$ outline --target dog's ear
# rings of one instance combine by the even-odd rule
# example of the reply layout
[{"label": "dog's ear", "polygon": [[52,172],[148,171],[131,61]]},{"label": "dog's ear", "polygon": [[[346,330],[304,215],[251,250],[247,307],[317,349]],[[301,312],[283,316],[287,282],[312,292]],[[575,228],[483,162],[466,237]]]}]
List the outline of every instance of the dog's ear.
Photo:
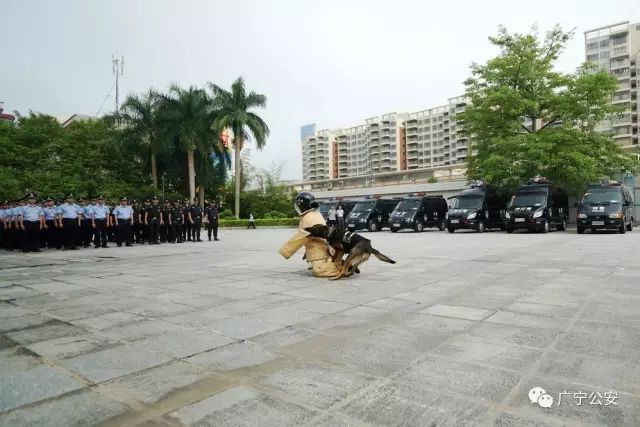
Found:
[{"label": "dog's ear", "polygon": [[304,229],[312,236],[317,237],[326,237],[328,230],[327,225],[317,224],[316,225]]}]

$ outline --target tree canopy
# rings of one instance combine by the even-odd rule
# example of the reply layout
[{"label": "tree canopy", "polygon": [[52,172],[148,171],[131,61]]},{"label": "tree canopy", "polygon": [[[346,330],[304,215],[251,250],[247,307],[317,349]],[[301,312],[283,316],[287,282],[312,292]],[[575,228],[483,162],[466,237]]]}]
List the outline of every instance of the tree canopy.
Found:
[{"label": "tree canopy", "polygon": [[[112,199],[125,195],[131,198],[148,198],[154,194],[168,198],[193,198],[198,190],[200,200],[208,199],[225,200],[235,182],[230,179],[231,153],[226,139],[228,130],[234,133],[237,157],[243,145],[252,135],[258,148],[263,148],[269,127],[250,109],[265,106],[266,96],[245,92],[243,79],[237,79],[229,92],[210,82],[207,87],[190,86],[186,89],[173,84],[166,92],[152,90],[127,96],[119,111],[99,119],[75,122],[64,128],[51,116],[31,112],[26,116],[19,116],[17,123],[0,122],[0,197],[7,199],[20,199],[28,190],[58,198],[71,191],[78,196],[93,197],[102,194]],[[252,197],[236,214],[246,214],[250,210],[262,213],[284,207],[288,202],[280,204],[278,196],[273,193],[275,203],[270,209],[252,205],[253,201],[264,204],[260,198]],[[249,181],[243,176],[240,189]],[[254,172],[247,163],[248,172]]]},{"label": "tree canopy", "polygon": [[465,83],[469,105],[459,118],[472,142],[467,160],[469,180],[479,179],[491,184],[512,188],[537,175],[544,176],[576,193],[583,190],[587,184],[610,174],[637,169],[637,161],[613,141],[612,136],[597,131],[597,126],[604,118],[617,113],[610,100],[617,87],[617,79],[600,70],[590,63],[583,64],[573,73],[567,74],[557,71],[554,67],[572,34],[556,26],[542,38],[535,34],[512,34],[502,27],[498,35],[490,38],[490,42],[500,49],[500,54],[485,64],[474,64],[471,68],[472,75]]}]

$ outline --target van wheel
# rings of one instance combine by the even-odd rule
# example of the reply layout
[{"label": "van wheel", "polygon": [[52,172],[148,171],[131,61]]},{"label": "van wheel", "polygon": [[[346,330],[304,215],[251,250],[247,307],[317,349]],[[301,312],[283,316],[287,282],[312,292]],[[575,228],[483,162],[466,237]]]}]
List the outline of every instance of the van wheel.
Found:
[{"label": "van wheel", "polygon": [[455,228],[451,227],[447,227],[449,228],[447,229],[449,233],[453,233],[455,232]]},{"label": "van wheel", "polygon": [[542,232],[544,233],[548,233],[550,228],[549,225],[549,221],[547,220],[546,219],[543,223]]},{"label": "van wheel", "polygon": [[374,232],[379,231],[377,223],[374,221],[370,221],[368,227],[369,231]]},{"label": "van wheel", "polygon": [[445,223],[443,220],[439,225],[439,229],[440,231],[444,231],[446,227],[445,224]]},{"label": "van wheel", "polygon": [[577,233],[580,234],[584,234],[585,230],[585,228],[583,227],[577,227]]},{"label": "van wheel", "polygon": [[424,224],[423,226],[422,222],[418,221],[415,225],[415,231],[418,232],[422,232],[424,228]]},{"label": "van wheel", "polygon": [[476,230],[477,232],[482,233],[485,231],[485,226],[483,221],[479,221]]},{"label": "van wheel", "polygon": [[556,230],[559,231],[565,231],[566,229],[566,220],[567,219],[563,218],[561,224],[556,227]]},{"label": "van wheel", "polygon": [[390,231],[393,233],[397,233],[398,231],[398,229],[392,228],[390,228]]},{"label": "van wheel", "polygon": [[631,220],[627,227],[627,231],[633,231],[633,218],[631,218]]},{"label": "van wheel", "polygon": [[620,226],[619,230],[619,234],[625,234],[627,229],[624,223]]}]

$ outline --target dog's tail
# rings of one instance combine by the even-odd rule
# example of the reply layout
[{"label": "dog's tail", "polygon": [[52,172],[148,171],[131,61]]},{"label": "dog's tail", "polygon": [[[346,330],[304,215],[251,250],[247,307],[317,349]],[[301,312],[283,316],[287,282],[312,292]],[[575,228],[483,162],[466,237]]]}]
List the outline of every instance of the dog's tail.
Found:
[{"label": "dog's tail", "polygon": [[371,253],[381,261],[393,264],[396,262],[385,255],[381,253],[375,249],[372,248]]}]

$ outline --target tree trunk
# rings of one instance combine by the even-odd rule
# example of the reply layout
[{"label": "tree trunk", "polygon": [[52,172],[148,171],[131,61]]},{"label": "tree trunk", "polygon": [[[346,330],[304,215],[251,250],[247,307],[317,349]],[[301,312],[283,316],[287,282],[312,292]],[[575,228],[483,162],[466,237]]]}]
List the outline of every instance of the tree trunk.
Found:
[{"label": "tree trunk", "polygon": [[190,202],[193,202],[195,197],[195,174],[194,157],[194,153],[193,149],[189,149],[187,153],[188,163],[189,187]]},{"label": "tree trunk", "polygon": [[199,190],[200,195],[199,196],[199,201],[202,208],[204,209],[204,205],[205,191],[204,185],[201,184]]},{"label": "tree trunk", "polygon": [[238,140],[234,142],[234,148],[235,152],[234,156],[235,172],[235,213],[236,219],[240,219],[240,199],[241,177],[241,164],[240,159],[241,141],[238,136]]},{"label": "tree trunk", "polygon": [[157,164],[156,155],[152,153],[151,156],[151,168],[153,184],[154,192],[156,192],[157,194],[158,188],[158,177]]}]

